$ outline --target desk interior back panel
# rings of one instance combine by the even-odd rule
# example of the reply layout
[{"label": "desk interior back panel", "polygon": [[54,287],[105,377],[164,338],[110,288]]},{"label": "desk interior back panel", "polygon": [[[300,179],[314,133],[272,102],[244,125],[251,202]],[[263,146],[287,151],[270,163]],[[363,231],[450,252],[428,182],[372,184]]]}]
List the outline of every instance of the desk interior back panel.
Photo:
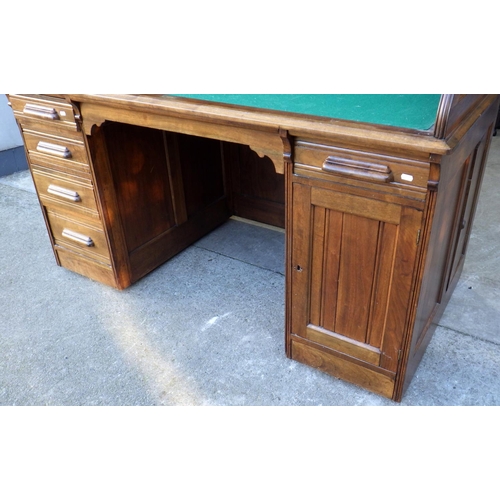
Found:
[{"label": "desk interior back panel", "polygon": [[230,196],[232,213],[237,216],[282,228],[285,228],[285,187],[284,174],[277,174],[273,161],[267,157],[262,158],[247,146],[237,144],[223,143],[228,195]]},{"label": "desk interior back panel", "polygon": [[[167,144],[170,166],[172,172],[176,169],[181,169],[187,217],[191,217],[202,211],[207,207],[219,200],[226,198],[224,183],[222,163],[222,156],[220,142],[215,140],[179,134],[168,134],[168,140]],[[174,154],[173,148],[177,145],[179,154]]]}]

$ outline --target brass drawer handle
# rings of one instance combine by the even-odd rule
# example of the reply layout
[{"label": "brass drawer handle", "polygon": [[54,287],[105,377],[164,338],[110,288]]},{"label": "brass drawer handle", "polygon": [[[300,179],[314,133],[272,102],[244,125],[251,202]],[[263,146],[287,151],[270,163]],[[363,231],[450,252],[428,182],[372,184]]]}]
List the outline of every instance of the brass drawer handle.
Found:
[{"label": "brass drawer handle", "polygon": [[49,185],[47,192],[50,194],[69,200],[75,202],[80,202],[81,200],[80,196],[78,192],[74,191],[54,185]]},{"label": "brass drawer handle", "polygon": [[24,108],[23,112],[26,114],[49,119],[52,120],[59,120],[59,115],[55,109],[38,105],[27,103]]},{"label": "brass drawer handle", "polygon": [[72,153],[67,147],[53,144],[41,141],[37,145],[36,151],[57,156],[63,158],[67,159],[72,157]]},{"label": "brass drawer handle", "polygon": [[93,240],[89,237],[68,229],[64,229],[62,233],[62,236],[68,239],[78,243],[83,244],[86,246],[90,247],[94,246],[94,244]]}]

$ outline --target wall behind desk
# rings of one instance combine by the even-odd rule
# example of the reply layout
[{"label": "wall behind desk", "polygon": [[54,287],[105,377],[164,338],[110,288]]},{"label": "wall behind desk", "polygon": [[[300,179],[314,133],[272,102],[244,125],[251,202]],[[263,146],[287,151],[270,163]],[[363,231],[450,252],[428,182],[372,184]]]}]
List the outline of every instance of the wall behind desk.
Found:
[{"label": "wall behind desk", "polygon": [[28,167],[24,151],[23,143],[21,135],[16,123],[11,109],[8,105],[8,101],[5,94],[0,94],[0,176],[4,176],[19,171],[27,169]]}]

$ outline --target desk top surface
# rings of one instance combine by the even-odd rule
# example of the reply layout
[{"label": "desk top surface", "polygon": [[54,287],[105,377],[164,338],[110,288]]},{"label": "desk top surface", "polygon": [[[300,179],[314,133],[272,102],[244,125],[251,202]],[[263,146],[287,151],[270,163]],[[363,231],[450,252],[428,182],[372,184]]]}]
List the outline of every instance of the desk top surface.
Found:
[{"label": "desk top surface", "polygon": [[279,111],[381,125],[421,130],[428,130],[434,125],[440,100],[440,94],[169,94],[172,96],[254,108]]}]

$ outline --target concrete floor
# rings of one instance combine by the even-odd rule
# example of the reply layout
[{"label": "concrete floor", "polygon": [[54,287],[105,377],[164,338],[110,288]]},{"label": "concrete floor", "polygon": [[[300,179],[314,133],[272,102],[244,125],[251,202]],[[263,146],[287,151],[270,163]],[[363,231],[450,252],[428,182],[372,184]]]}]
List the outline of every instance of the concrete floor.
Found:
[{"label": "concrete floor", "polygon": [[[284,318],[283,233],[232,220],[127,290],[119,292],[56,266],[30,177],[24,172],[0,179],[0,405],[48,406],[143,405],[193,405],[398,406],[390,401],[286,358],[284,351]],[[500,397],[500,201],[500,137],[494,137],[464,272],[438,329],[401,405],[500,405]]]}]

